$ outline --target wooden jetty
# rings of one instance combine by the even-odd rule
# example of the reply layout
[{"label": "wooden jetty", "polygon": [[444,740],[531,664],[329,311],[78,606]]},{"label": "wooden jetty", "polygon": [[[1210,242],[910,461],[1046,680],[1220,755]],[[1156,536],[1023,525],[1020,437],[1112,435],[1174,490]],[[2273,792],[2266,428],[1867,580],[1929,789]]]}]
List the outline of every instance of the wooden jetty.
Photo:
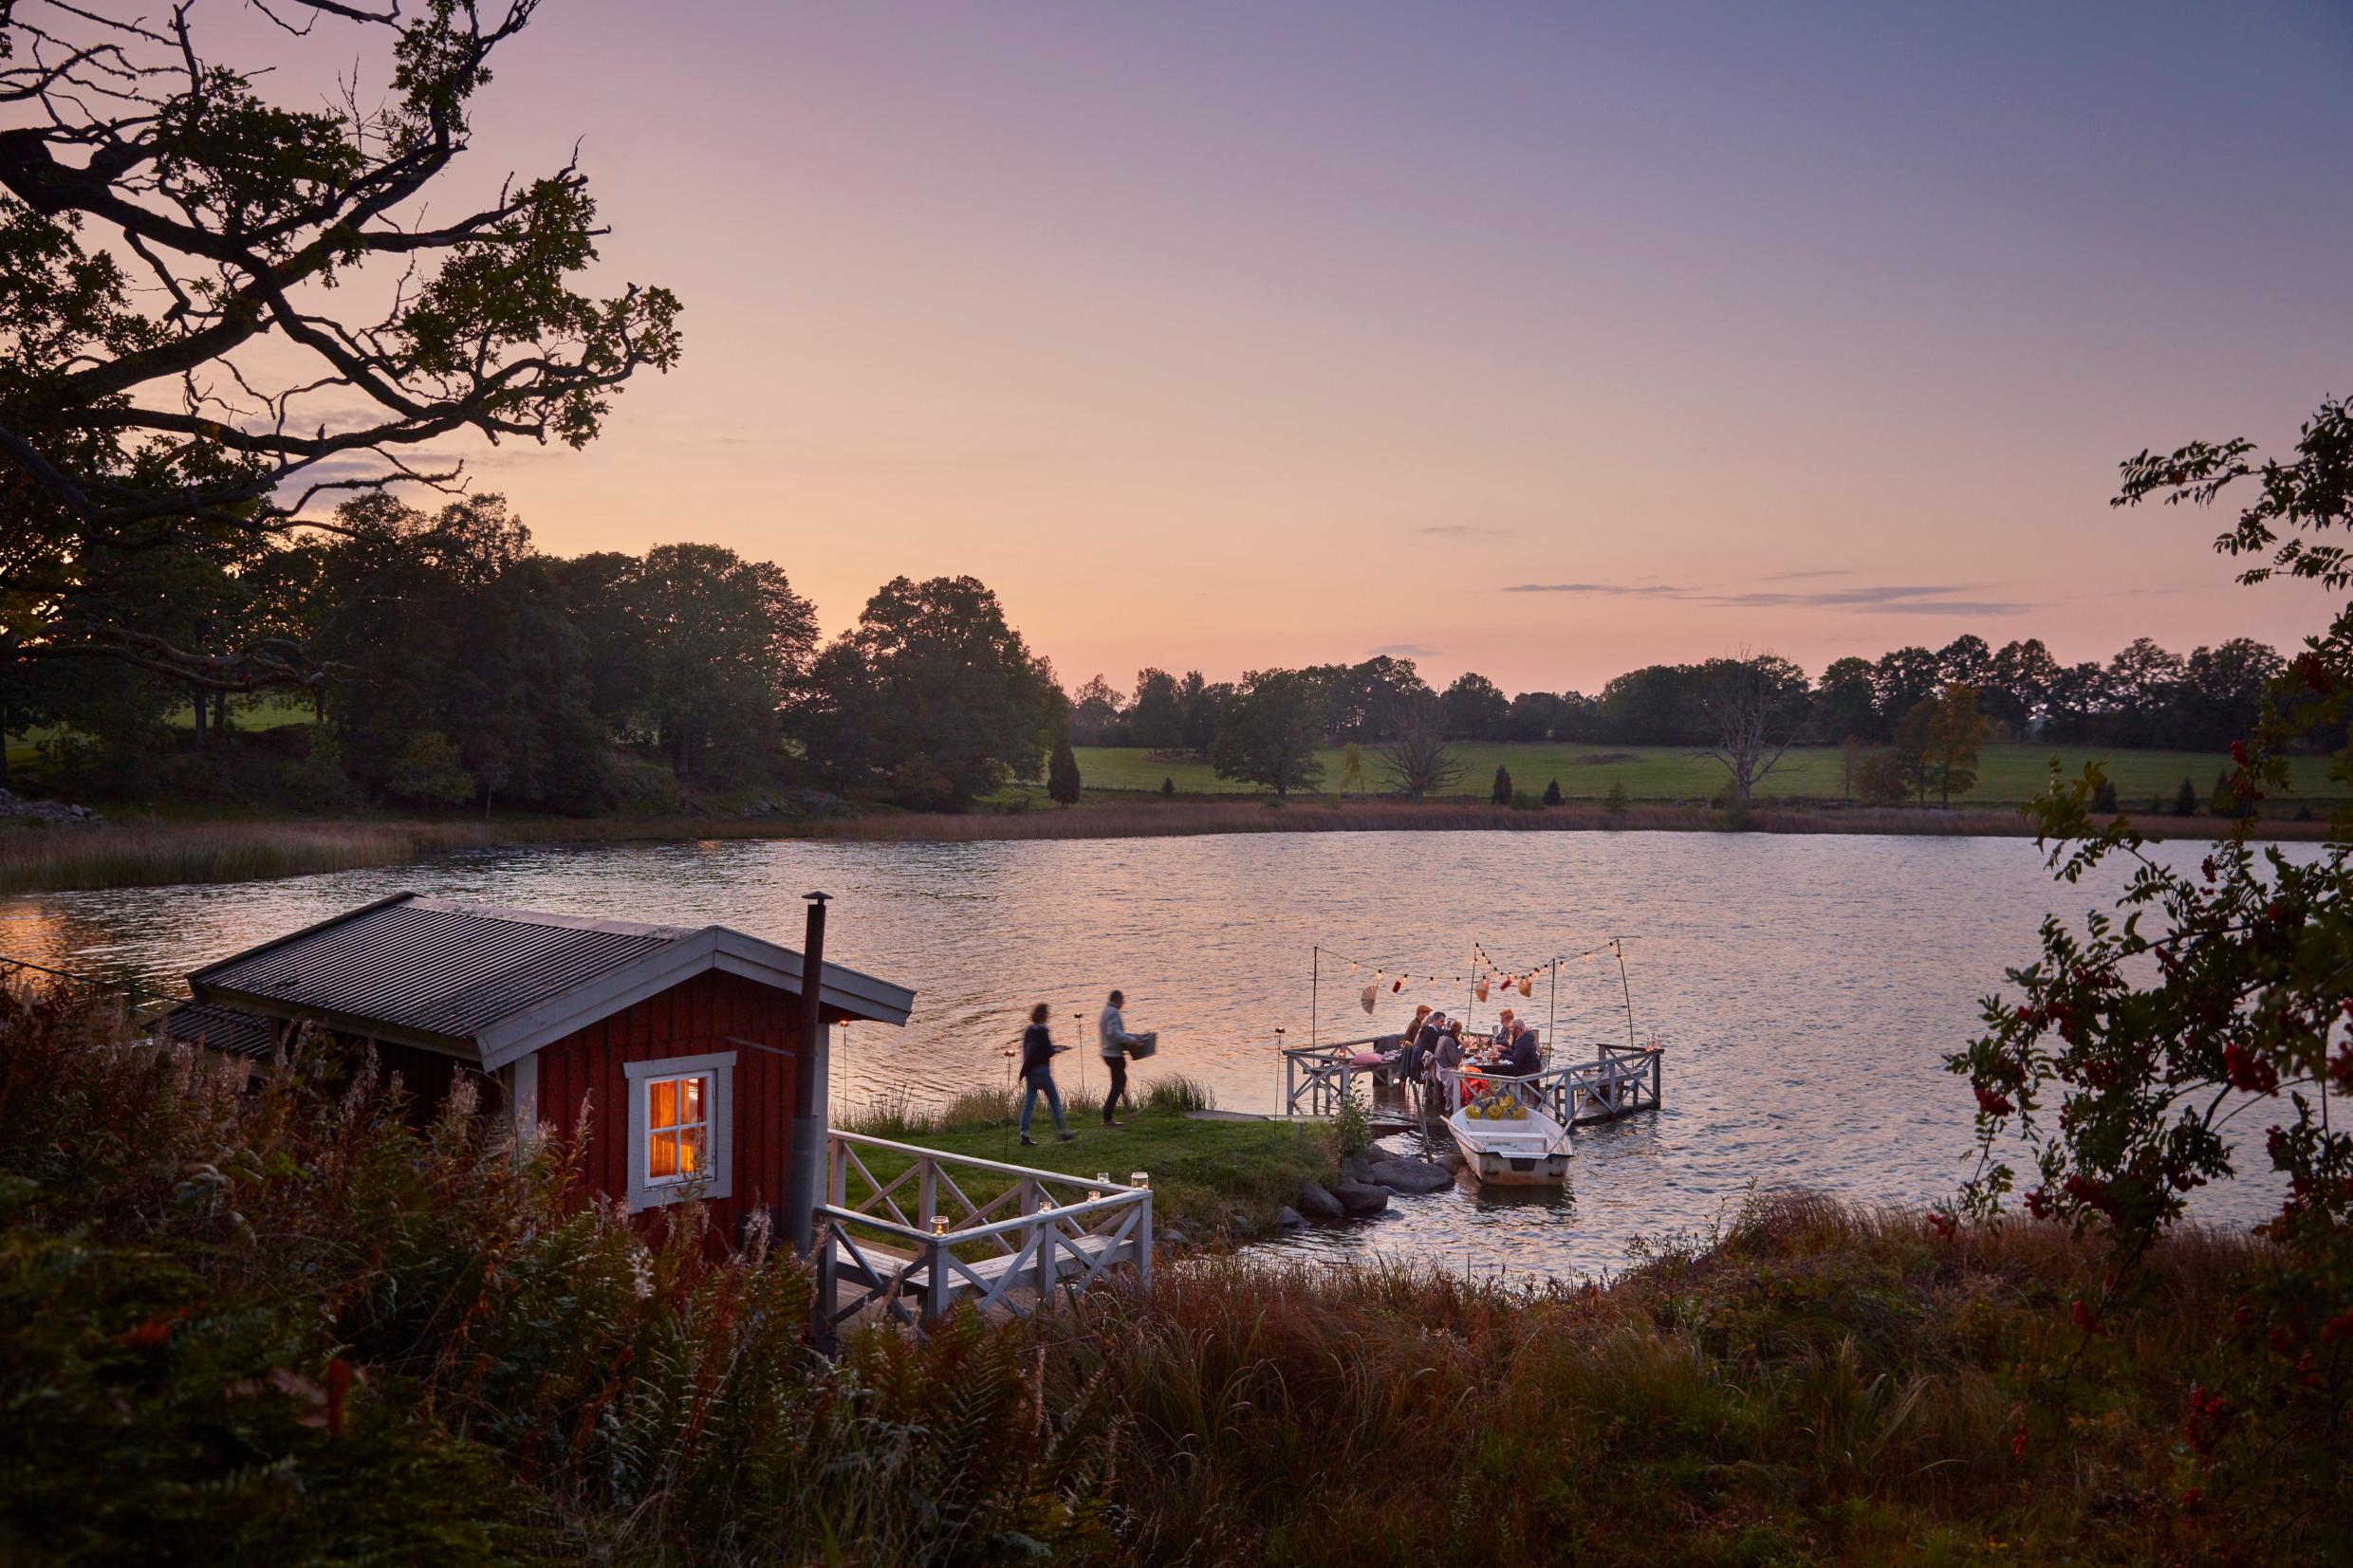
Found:
[{"label": "wooden jetty", "polygon": [[[818,1209],[818,1319],[825,1334],[866,1316],[928,1329],[960,1301],[980,1311],[1024,1316],[1052,1302],[1057,1285],[1070,1295],[1117,1270],[1131,1270],[1135,1289],[1150,1292],[1153,1245],[1152,1193],[1146,1180],[1126,1185],[950,1153],[835,1130],[828,1136],[827,1199]],[[961,1183],[980,1188],[984,1182],[1003,1189],[986,1202],[974,1202]],[[889,1171],[903,1159],[905,1167],[880,1180],[874,1168]]]},{"label": "wooden jetty", "polygon": [[[1323,1121],[1335,1117],[1342,1101],[1364,1090],[1361,1102],[1377,1134],[1421,1130],[1454,1108],[1421,1085],[1394,1085],[1379,1068],[1355,1064],[1359,1055],[1395,1050],[1401,1037],[1389,1035],[1283,1049],[1285,1119]],[[1544,1070],[1524,1079],[1511,1079],[1472,1066],[1441,1075],[1450,1090],[1467,1078],[1494,1085],[1511,1083],[1525,1102],[1566,1126],[1593,1124],[1657,1108],[1661,1104],[1663,1048],[1599,1043],[1591,1061],[1560,1061],[1547,1053]]]}]

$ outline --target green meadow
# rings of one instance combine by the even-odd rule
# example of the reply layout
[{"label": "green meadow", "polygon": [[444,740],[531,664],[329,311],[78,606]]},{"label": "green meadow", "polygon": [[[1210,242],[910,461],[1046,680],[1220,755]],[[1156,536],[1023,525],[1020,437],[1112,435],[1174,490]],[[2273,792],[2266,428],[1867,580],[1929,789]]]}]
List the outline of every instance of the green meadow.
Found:
[{"label": "green meadow", "polygon": [[[1516,788],[1539,794],[1555,779],[1565,798],[1598,800],[1620,783],[1636,801],[1706,801],[1724,787],[1721,766],[1688,747],[1627,747],[1581,743],[1468,743],[1457,748],[1466,771],[1454,794],[1488,799],[1497,766],[1508,768]],[[2231,760],[2223,753],[2130,750],[2003,743],[1984,748],[1977,787],[1967,798],[1972,804],[2009,804],[2029,800],[2046,786],[2053,760],[2072,779],[2088,760],[2101,760],[2127,807],[2161,796],[2169,802],[2184,777],[2192,781],[2202,802]],[[1166,778],[1182,794],[1258,794],[1258,786],[1216,778],[1207,763],[1194,758],[1172,760],[1139,748],[1081,747],[1075,749],[1084,784],[1090,791],[1158,790]],[[1836,799],[1842,796],[1842,752],[1837,747],[1794,747],[1769,776],[1760,793],[1769,799]],[[1343,757],[1337,747],[1320,751],[1327,793],[1341,787]],[[1379,794],[1388,788],[1376,747],[1366,747],[1364,790]],[[2318,762],[2301,770],[2317,777]]]}]

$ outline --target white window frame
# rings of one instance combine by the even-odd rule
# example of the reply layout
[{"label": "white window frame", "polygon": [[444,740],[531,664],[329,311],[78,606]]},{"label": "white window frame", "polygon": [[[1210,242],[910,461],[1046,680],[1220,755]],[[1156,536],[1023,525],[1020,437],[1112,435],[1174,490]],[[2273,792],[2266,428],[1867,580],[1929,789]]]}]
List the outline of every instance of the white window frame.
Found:
[{"label": "white window frame", "polygon": [[[628,1083],[628,1208],[631,1213],[693,1198],[724,1199],[732,1195],[732,1073],[737,1053],[723,1053],[635,1061],[622,1063]],[[708,1080],[706,1171],[699,1177],[650,1179],[650,1086],[655,1080],[701,1076]]]}]

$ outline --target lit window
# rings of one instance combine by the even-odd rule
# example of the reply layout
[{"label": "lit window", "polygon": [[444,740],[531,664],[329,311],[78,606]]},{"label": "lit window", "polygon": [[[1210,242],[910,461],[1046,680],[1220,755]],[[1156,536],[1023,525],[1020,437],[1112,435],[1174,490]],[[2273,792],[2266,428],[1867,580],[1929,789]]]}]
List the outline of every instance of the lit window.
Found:
[{"label": "lit window", "polygon": [[733,1052],[710,1056],[625,1062],[630,1091],[630,1209],[674,1203],[691,1195],[716,1199],[731,1195],[728,1140]]},{"label": "lit window", "polygon": [[692,1180],[707,1171],[708,1108],[711,1097],[708,1075],[694,1075],[650,1080],[648,1085],[649,1112],[647,1126],[649,1137],[648,1180],[654,1183]]}]

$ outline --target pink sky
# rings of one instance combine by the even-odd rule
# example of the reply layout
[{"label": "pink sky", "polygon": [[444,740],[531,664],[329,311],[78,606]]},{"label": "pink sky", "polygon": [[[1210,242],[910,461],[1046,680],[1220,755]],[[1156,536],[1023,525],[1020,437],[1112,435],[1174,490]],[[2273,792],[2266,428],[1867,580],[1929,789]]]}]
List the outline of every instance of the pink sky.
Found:
[{"label": "pink sky", "polygon": [[2320,624],[2323,601],[2295,588],[2236,589],[2209,546],[2221,518],[2107,508],[2118,460],[2146,445],[2240,434],[2281,444],[2324,394],[2352,392],[2353,28],[2337,9],[2289,5],[2228,19],[2157,7],[1810,9],[1695,9],[1584,20],[1548,6],[646,6],[564,0],[505,51],[469,157],[474,178],[558,162],[576,137],[607,220],[610,274],[672,286],[687,303],[684,366],[631,389],[589,452],[495,452],[476,469],[558,552],[708,539],[780,563],[837,631],[889,575],[976,574],[1070,683],[1151,663],[1210,672],[1406,652],[1436,681],[1474,667],[1510,688],[1585,689],[1633,665],[1769,648],[1808,666],[1908,642],[2042,636],[2064,659],[2103,656],[2141,633],[2179,649],[2244,633],[2285,643]]}]

